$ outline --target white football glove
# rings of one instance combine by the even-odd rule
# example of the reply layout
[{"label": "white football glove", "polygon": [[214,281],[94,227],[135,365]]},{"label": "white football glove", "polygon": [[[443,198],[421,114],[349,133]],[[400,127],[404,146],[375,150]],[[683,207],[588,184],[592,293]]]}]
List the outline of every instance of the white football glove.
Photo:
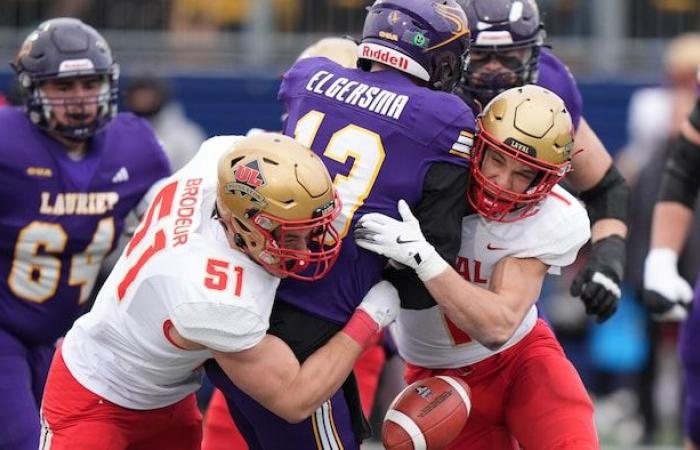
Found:
[{"label": "white football glove", "polygon": [[418,221],[413,215],[405,200],[398,200],[398,210],[402,221],[377,213],[367,214],[360,218],[354,230],[354,234],[357,245],[363,248],[387,257],[399,263],[414,269],[421,280],[426,281],[438,275],[449,266],[433,247],[425,239],[421,231]]},{"label": "white football glove", "polygon": [[678,256],[673,250],[666,248],[655,248],[650,251],[646,257],[644,271],[644,283],[643,302],[652,313],[654,319],[664,321],[680,321],[687,318],[689,308],[693,298],[693,290],[687,281],[678,274],[677,267]]},{"label": "white football glove", "polygon": [[397,289],[389,281],[380,281],[372,287],[364,297],[362,303],[356,308],[361,309],[369,315],[378,325],[380,329],[392,323],[397,317],[400,307],[400,301]]}]

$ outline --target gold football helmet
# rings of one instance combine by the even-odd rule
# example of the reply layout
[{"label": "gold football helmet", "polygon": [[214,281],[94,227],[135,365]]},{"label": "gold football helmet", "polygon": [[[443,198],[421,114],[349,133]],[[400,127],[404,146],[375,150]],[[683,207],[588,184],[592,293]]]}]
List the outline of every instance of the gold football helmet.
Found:
[{"label": "gold football helmet", "polygon": [[[261,133],[238,140],[231,149],[220,158],[218,165],[217,211],[220,220],[224,224],[233,243],[273,274],[305,280],[314,280],[322,277],[330,270],[339,253],[341,241],[331,222],[339,215],[341,206],[327,169],[316,155],[290,137],[275,133]],[[306,243],[300,248],[298,244],[300,240]]]},{"label": "gold football helmet", "polygon": [[320,40],[306,48],[300,55],[297,60],[313,57],[324,57],[346,68],[357,68],[357,58],[358,60],[357,44],[349,38],[329,37]]},{"label": "gold football helmet", "polygon": [[[468,200],[477,212],[488,219],[505,222],[515,221],[534,214],[537,210],[536,206],[571,169],[574,128],[571,117],[562,99],[552,92],[540,86],[528,85],[510,89],[502,93],[489,102],[477,119],[477,134],[472,154]],[[536,175],[525,192],[515,192],[499,185],[484,174],[482,167],[485,153],[494,151],[536,170]],[[518,214],[510,214],[517,210]]]}]

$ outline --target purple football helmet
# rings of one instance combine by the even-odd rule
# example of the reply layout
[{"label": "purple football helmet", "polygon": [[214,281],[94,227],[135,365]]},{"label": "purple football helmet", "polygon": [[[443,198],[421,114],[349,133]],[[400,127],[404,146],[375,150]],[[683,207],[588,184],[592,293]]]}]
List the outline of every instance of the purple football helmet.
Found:
[{"label": "purple football helmet", "polygon": [[[538,66],[539,52],[544,43],[545,32],[535,0],[456,0],[466,13],[472,30],[471,37],[472,60],[469,66],[465,68],[464,75],[457,90],[460,95],[477,100],[484,105],[501,92],[513,87],[536,83],[538,75]],[[493,58],[501,62],[501,70],[490,70],[486,67]]]},{"label": "purple football helmet", "polygon": [[[17,74],[18,82],[26,113],[33,123],[50,132],[59,134],[69,139],[78,141],[87,139],[104,126],[116,115],[119,71],[118,66],[114,61],[109,46],[100,34],[92,27],[75,18],[55,18],[44,22],[26,38],[15,59],[11,64]],[[100,94],[96,97],[78,98],[71,100],[76,103],[98,103],[98,113],[95,121],[77,126],[53,125],[51,118],[52,102],[42,93],[41,84],[46,81],[84,76],[99,76],[102,84]]]},{"label": "purple football helmet", "polygon": [[430,88],[449,92],[453,90],[459,80],[468,56],[469,44],[469,30],[466,17],[461,7],[453,0],[377,0],[368,10],[363,31],[362,39],[358,48],[359,57],[358,66],[368,71],[373,60],[408,74],[427,83]]}]

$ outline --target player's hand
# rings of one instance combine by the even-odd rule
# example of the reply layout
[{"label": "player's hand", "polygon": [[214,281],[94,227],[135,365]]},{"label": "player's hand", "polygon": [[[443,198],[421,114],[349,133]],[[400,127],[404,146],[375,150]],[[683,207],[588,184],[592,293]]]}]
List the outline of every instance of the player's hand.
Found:
[{"label": "player's hand", "polygon": [[585,305],[587,314],[596,316],[598,324],[604,322],[615,313],[621,294],[621,282],[624,271],[626,256],[626,247],[624,238],[617,235],[612,235],[593,243],[587,263],[579,272],[572,283],[570,290],[571,295],[581,298]]},{"label": "player's hand", "polygon": [[400,308],[400,302],[398,292],[390,282],[386,281],[380,281],[371,288],[365,296],[343,329],[343,332],[352,339],[362,348],[367,348],[371,345],[376,342],[377,333],[396,319]]},{"label": "player's hand", "polygon": [[398,210],[402,220],[397,220],[379,213],[370,213],[361,217],[355,227],[354,234],[357,245],[363,248],[387,257],[399,263],[413,268],[421,280],[426,281],[441,273],[448,265],[437,252],[426,240],[421,231],[418,221],[414,216],[404,199],[398,201]]},{"label": "player's hand", "polygon": [[673,250],[666,248],[657,248],[650,250],[646,258],[644,269],[644,283],[643,302],[652,314],[653,319],[664,321],[679,321],[686,319],[693,297],[693,290],[687,281],[678,274],[677,267],[678,256]]},{"label": "player's hand", "polygon": [[372,287],[365,296],[360,304],[357,308],[363,310],[378,325],[378,329],[384,328],[395,320],[398,314],[400,307],[400,302],[397,289],[388,281],[381,281]]}]

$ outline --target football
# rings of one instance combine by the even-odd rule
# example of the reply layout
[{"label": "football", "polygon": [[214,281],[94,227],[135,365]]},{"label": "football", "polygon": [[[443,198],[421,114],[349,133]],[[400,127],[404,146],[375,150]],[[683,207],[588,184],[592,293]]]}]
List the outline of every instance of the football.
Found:
[{"label": "football", "polygon": [[394,400],[390,406],[384,419],[382,429],[382,440],[385,448],[391,450],[436,450],[445,448],[457,437],[465,425],[471,410],[470,388],[463,380],[448,376],[435,376],[415,382],[404,389]]}]

